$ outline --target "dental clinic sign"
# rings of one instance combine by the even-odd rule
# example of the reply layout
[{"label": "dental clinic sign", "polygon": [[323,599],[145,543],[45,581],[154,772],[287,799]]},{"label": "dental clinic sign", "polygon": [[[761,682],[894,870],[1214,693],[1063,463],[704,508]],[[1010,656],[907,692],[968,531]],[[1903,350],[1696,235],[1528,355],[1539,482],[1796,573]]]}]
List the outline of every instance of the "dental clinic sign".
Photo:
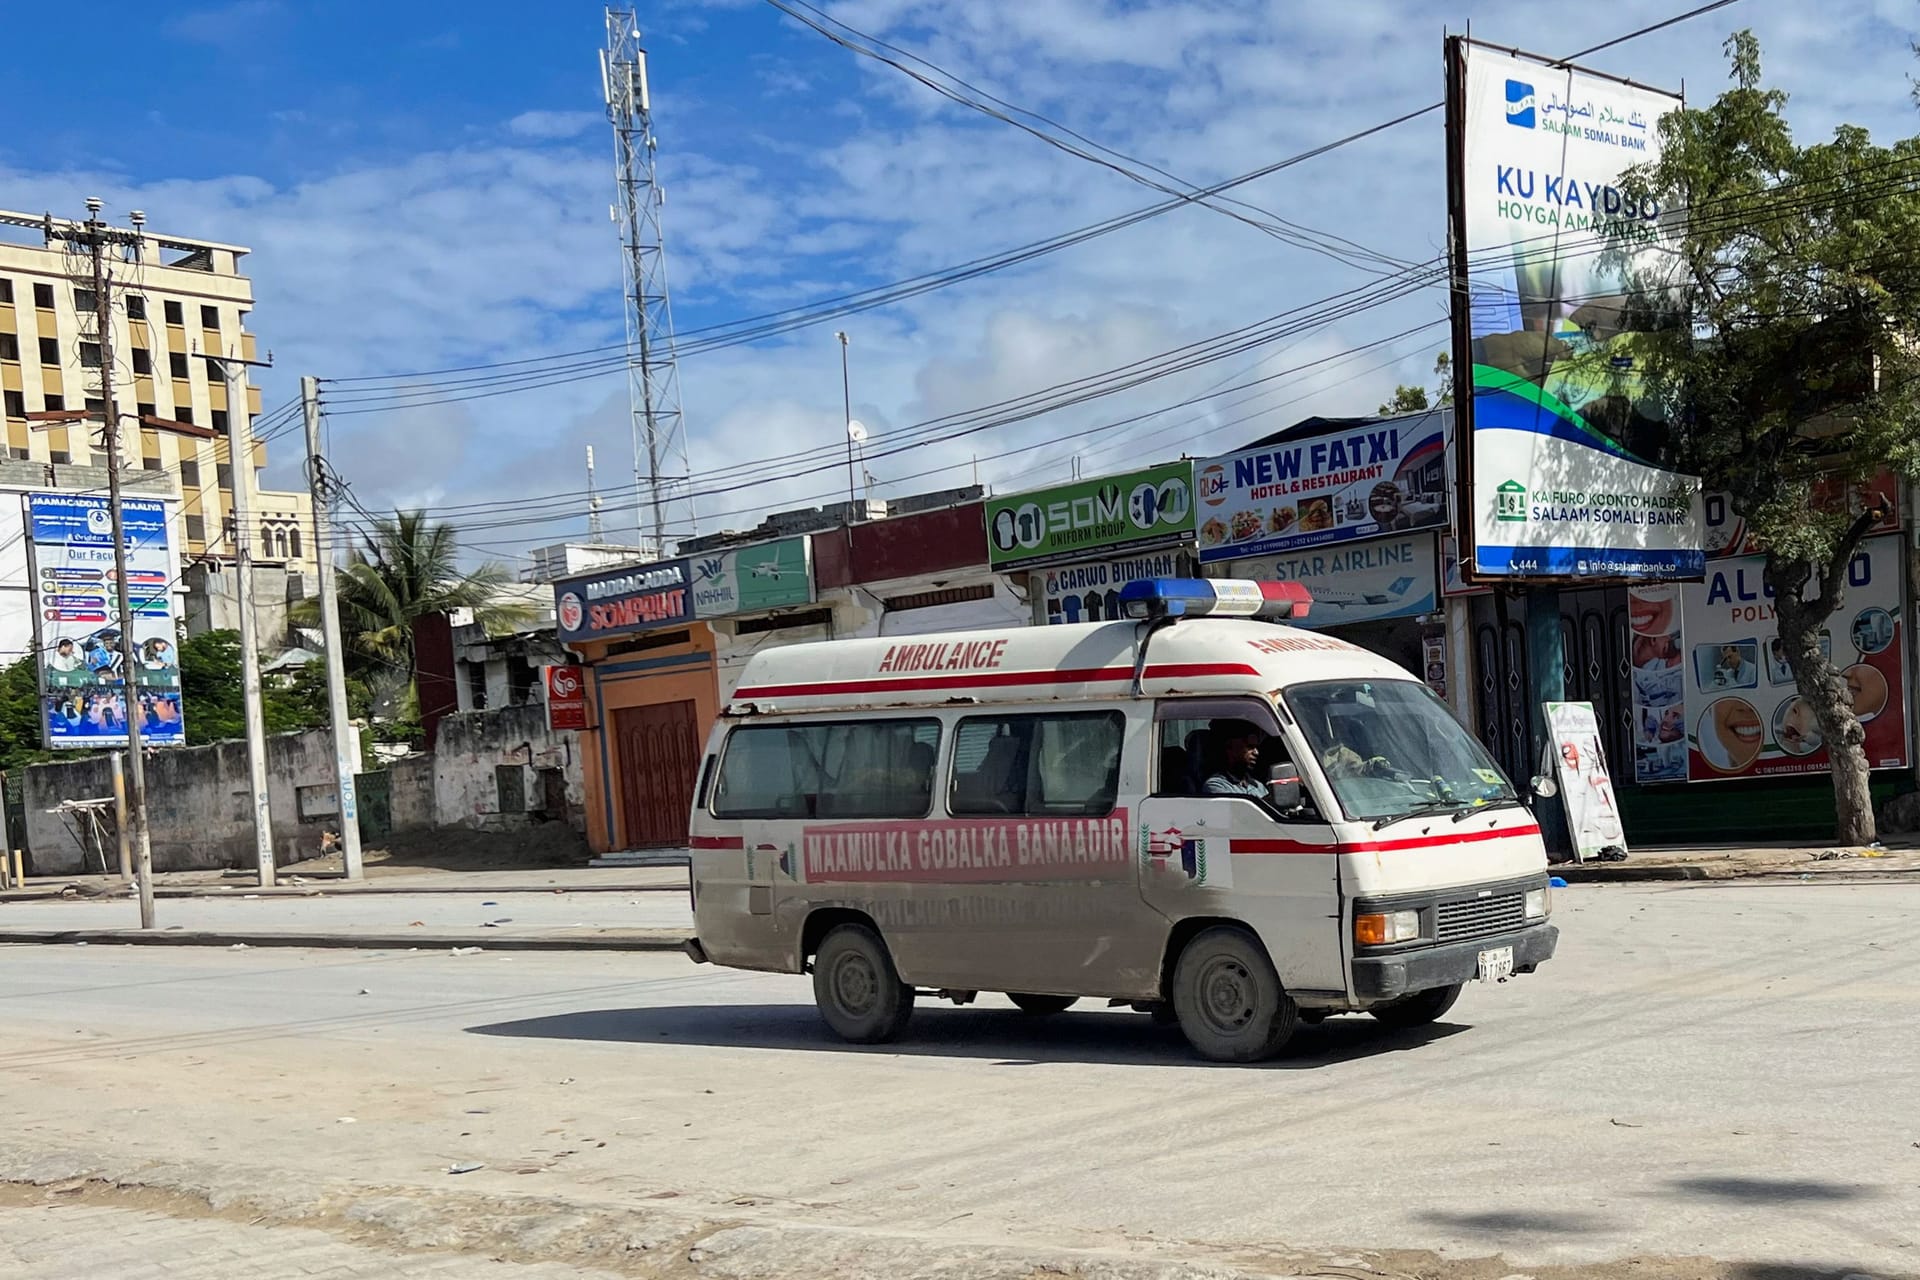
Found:
[{"label": "dental clinic sign", "polygon": [[1194,527],[1192,463],[1183,460],[1134,472],[988,500],[986,507],[989,564],[995,568],[1036,563],[1118,547],[1141,548],[1191,540]]},{"label": "dental clinic sign", "polygon": [[1622,175],[1660,157],[1659,123],[1682,102],[1672,95],[1454,38],[1448,46],[1454,240],[1463,248],[1454,265],[1470,282],[1455,367],[1470,371],[1472,393],[1463,407],[1466,498],[1463,562],[1472,578],[1614,580],[1696,578],[1704,571],[1704,516],[1698,480],[1647,458],[1666,434],[1665,411],[1645,381],[1649,334],[1683,322],[1674,243],[1682,221],[1652,199],[1630,195]]}]

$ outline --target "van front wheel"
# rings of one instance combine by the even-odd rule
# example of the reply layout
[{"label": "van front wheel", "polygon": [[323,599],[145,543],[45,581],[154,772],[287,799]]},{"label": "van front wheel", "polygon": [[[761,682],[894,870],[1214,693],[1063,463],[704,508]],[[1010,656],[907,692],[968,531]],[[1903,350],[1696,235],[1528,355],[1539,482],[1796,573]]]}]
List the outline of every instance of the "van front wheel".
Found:
[{"label": "van front wheel", "polygon": [[1259,943],[1245,930],[1229,927],[1211,927],[1195,936],[1182,951],[1175,968],[1172,1003],[1183,1033],[1197,1054],[1214,1061],[1253,1062],[1272,1056],[1291,1038],[1298,1024],[1298,1009],[1282,987],[1272,963]]},{"label": "van front wheel", "polygon": [[842,924],[829,931],[814,956],[813,981],[816,1003],[822,1018],[838,1036],[852,1043],[873,1044],[894,1041],[903,1032],[913,1009],[914,990],[902,982],[887,949],[878,934],[862,924]]}]

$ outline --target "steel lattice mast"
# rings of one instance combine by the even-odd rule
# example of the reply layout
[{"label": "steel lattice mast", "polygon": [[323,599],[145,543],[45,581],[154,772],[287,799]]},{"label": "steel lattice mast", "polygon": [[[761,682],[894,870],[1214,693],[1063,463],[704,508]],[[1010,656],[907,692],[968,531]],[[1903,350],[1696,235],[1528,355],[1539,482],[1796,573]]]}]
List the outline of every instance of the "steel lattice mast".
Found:
[{"label": "steel lattice mast", "polygon": [[[640,496],[637,525],[643,541],[657,555],[665,555],[670,527],[689,534],[696,529],[691,498],[687,494],[689,471],[687,443],[681,407],[662,221],[664,193],[657,181],[646,59],[634,10],[606,9],[607,44],[602,56],[603,93],[615,141],[617,201],[611,212],[619,226],[622,248],[635,478]],[[669,511],[677,502],[687,509],[677,521]]]}]

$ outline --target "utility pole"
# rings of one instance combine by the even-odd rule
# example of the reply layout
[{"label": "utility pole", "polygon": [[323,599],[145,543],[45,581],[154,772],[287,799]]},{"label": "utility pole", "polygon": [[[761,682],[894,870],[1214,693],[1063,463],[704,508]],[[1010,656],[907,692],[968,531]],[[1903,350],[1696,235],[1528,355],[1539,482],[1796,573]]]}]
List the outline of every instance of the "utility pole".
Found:
[{"label": "utility pole", "polygon": [[141,929],[155,928],[152,862],[142,738],[142,719],[138,699],[138,649],[134,636],[133,611],[128,581],[121,476],[120,419],[114,393],[110,285],[104,250],[111,245],[139,245],[139,235],[110,228],[99,216],[104,203],[92,196],[85,201],[89,216],[84,224],[56,225],[49,215],[44,226],[48,240],[63,239],[90,253],[100,365],[103,444],[108,474],[109,502],[127,730],[127,785]]},{"label": "utility pole", "polygon": [[834,336],[840,344],[843,388],[843,425],[847,438],[847,459],[849,483],[849,521],[854,520],[854,508],[857,504],[855,466],[855,424],[851,413],[849,364],[848,359],[849,337],[845,331],[836,331]]},{"label": "utility pole", "polygon": [[364,878],[362,847],[357,822],[354,747],[346,695],[345,670],[332,542],[329,487],[321,447],[318,378],[302,376],[301,385],[307,453],[307,469],[312,497],[315,554],[320,566],[319,585],[326,668],[329,715],[334,750],[343,871],[348,881]]},{"label": "utility pole", "polygon": [[229,354],[200,352],[210,369],[217,364],[227,390],[227,440],[231,486],[231,515],[239,623],[244,713],[257,879],[260,887],[273,887],[276,879],[268,785],[262,687],[252,573],[253,535],[249,489],[252,478],[252,454],[245,369],[250,365],[269,367],[271,362],[253,361]]}]

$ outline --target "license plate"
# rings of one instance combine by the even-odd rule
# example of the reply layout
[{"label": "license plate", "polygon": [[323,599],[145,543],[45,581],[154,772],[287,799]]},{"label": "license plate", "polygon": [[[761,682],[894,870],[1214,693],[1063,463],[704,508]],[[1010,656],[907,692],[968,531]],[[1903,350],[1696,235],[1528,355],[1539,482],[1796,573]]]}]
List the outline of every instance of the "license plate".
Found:
[{"label": "license plate", "polygon": [[1479,951],[1477,977],[1480,982],[1493,982],[1504,981],[1512,975],[1514,966],[1513,948],[1511,946]]}]

